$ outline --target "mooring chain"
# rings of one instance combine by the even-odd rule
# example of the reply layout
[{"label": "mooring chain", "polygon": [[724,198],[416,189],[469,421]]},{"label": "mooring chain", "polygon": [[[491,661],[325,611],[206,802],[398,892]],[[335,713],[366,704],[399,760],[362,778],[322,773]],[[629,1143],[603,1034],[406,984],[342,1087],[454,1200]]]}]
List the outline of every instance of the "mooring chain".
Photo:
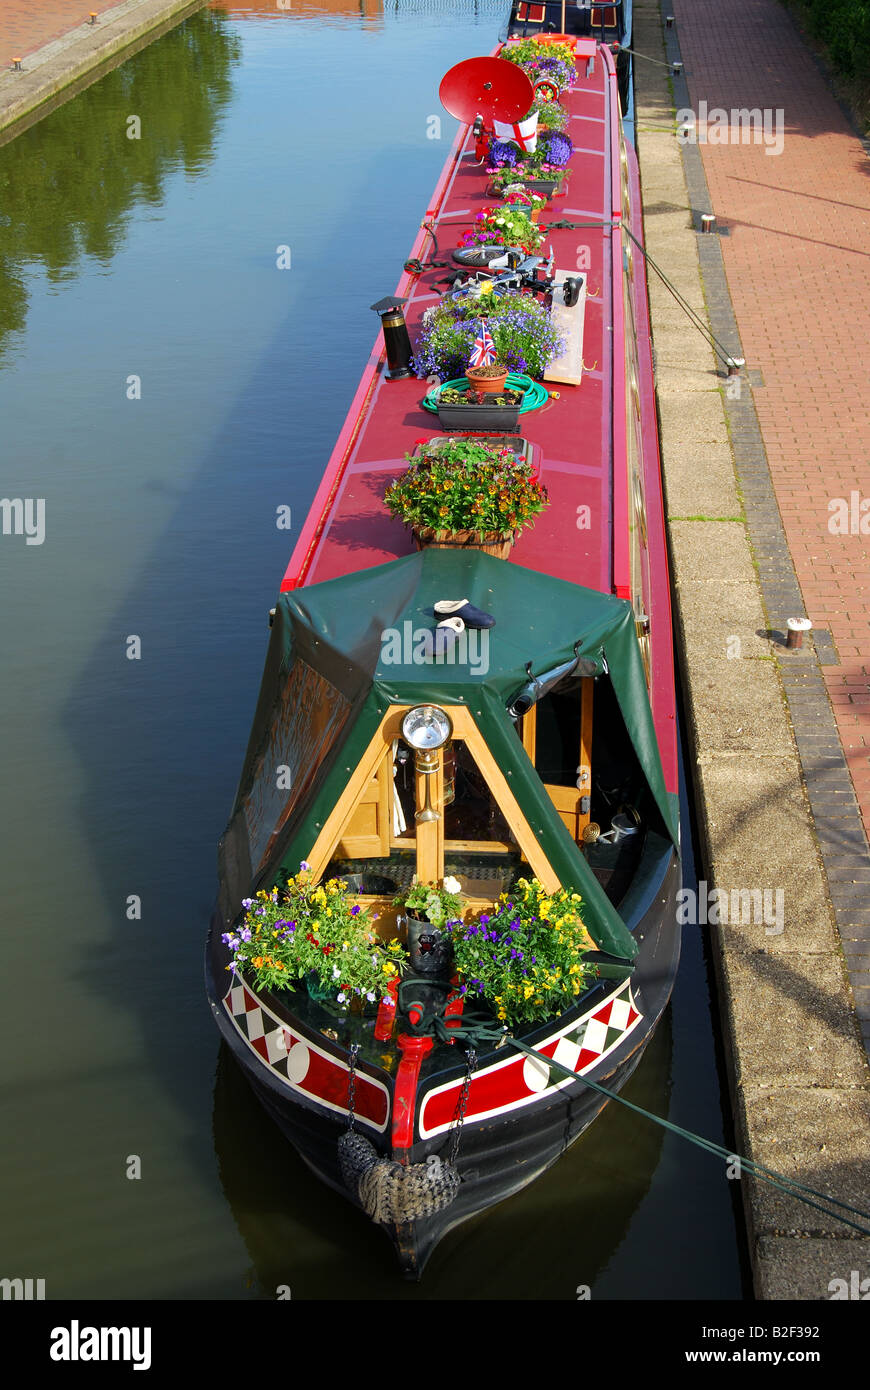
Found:
[{"label": "mooring chain", "polygon": [[473,1046],[466,1051],[466,1072],[462,1088],[458,1099],[453,1121],[453,1132],[448,1153],[448,1162],[454,1165],[458,1153],[467,1105],[473,1071],[477,1062],[477,1054]]},{"label": "mooring chain", "polygon": [[360,1043],[355,1043],[350,1046],[349,1057],[348,1100],[348,1130],[352,1132],[355,1128],[355,1084],[357,1055],[360,1049]]}]

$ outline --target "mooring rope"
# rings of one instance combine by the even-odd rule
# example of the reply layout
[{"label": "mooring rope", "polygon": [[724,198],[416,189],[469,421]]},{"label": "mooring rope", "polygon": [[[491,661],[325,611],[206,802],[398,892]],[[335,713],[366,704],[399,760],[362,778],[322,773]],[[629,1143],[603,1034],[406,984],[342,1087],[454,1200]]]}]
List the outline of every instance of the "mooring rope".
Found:
[{"label": "mooring rope", "polygon": [[[616,1092],[576,1072],[518,1039],[504,1026],[495,1024],[491,1017],[466,1009],[461,1016],[444,1017],[442,1008],[425,1008],[419,1001],[410,1000],[406,1008],[415,1010],[416,1016],[411,1019],[410,1031],[416,1035],[434,1034],[444,1043],[464,1042],[479,1050],[485,1044],[511,1043],[522,1052],[573,1081],[584,1085],[676,1135],[729,1163],[737,1162],[741,1173],[745,1170],[748,1174],[865,1235],[870,1235],[870,1225],[862,1225],[828,1208],[834,1206],[870,1222],[870,1213],[814,1189],[691,1131],[635,1104]],[[404,1010],[403,990],[422,985],[434,986],[448,994],[451,989],[449,982],[414,978],[403,981],[399,988],[400,1007]],[[830,1205],[824,1206],[813,1198]]]},{"label": "mooring rope", "polygon": [[567,220],[562,220],[545,225],[544,231],[556,229],[591,229],[612,230],[618,225],[637,247],[646,262],[656,273],[677,302],[723,363],[727,366],[733,365],[733,356],[716,337],[657,264],[640,241],[624,223],[615,224],[611,221],[604,220],[585,222],[575,222]]}]

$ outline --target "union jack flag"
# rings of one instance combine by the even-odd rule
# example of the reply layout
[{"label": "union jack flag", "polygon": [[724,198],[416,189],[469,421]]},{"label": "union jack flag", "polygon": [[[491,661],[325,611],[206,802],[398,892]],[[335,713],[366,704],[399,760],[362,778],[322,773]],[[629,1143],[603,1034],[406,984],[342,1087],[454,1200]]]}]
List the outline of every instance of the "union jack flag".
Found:
[{"label": "union jack flag", "polygon": [[473,368],[492,365],[496,359],[496,350],[494,342],[488,331],[485,319],[480,319],[481,331],[475,341],[469,361],[469,365]]}]

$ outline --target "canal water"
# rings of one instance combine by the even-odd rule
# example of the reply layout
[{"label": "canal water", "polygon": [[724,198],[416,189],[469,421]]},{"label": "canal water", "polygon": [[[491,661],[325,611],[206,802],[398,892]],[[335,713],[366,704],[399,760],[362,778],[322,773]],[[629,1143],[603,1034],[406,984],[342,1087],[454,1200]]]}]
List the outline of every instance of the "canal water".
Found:
[{"label": "canal water", "polygon": [[[219,1046],[202,985],[202,949],[215,887],[215,851],[239,774],[265,654],[268,614],[294,538],[275,519],[302,521],[379,325],[368,307],[393,289],[455,130],[436,100],[438,79],[452,63],[492,48],[506,6],[492,3],[284,4],[205,9],[0,150],[0,400],[3,497],[33,499],[30,535],[0,535],[3,918],[1,1277],[44,1278],[47,1298],[273,1298],[280,1284],[302,1299],[574,1298],[587,1285],[593,1299],[737,1299],[745,1293],[735,1191],[719,1162],[613,1105],[552,1172],[515,1199],[456,1232],[439,1247],[420,1288],[400,1284],[382,1235],[311,1177],[263,1115]],[[672,1007],[625,1093],[634,1101],[726,1144],[704,944],[690,927]]]}]

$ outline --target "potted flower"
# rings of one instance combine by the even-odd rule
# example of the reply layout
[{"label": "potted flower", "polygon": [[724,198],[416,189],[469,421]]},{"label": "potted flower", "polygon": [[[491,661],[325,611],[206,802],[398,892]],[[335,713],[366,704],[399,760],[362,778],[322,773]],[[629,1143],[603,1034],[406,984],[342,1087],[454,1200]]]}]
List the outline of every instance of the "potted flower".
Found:
[{"label": "potted flower", "polygon": [[500,57],[517,65],[528,74],[534,84],[544,81],[550,84],[559,92],[566,90],[576,81],[577,72],[573,48],[570,44],[552,43],[543,43],[538,39],[533,38],[509,43],[500,52]]},{"label": "potted flower", "polygon": [[289,879],[283,889],[262,890],[242,903],[245,913],[239,924],[222,938],[234,956],[228,968],[238,977],[248,979],[254,988],[283,990],[304,979],[311,995],[318,999],[332,999],[341,1008],[375,1006],[397,980],[402,963],[402,948],[397,939],[385,945],[374,932],[374,917],[353,903],[347,886],[336,878],[319,885],[312,880],[307,864],[302,864],[298,875]]},{"label": "potted flower", "polygon": [[407,945],[412,969],[418,973],[442,976],[449,974],[452,956],[450,928],[461,923],[462,911],[461,886],[457,879],[449,876],[445,877],[440,888],[436,884],[418,882],[415,875],[410,891],[398,894],[393,903],[404,911],[407,923],[408,935]]},{"label": "potted flower", "polygon": [[488,208],[477,214],[472,227],[464,234],[460,249],[469,249],[483,245],[492,246],[519,247],[529,253],[539,250],[544,236],[533,223],[524,208],[504,206]]},{"label": "potted flower", "polygon": [[520,184],[510,184],[503,191],[503,201],[505,206],[515,207],[525,212],[533,223],[537,223],[541,209],[546,205],[546,197],[526,189]]},{"label": "potted flower", "polygon": [[469,363],[466,367],[465,375],[470,388],[481,393],[498,393],[504,389],[509,369],[497,362],[483,365],[473,366]]},{"label": "potted flower", "polygon": [[571,172],[566,166],[573,152],[573,143],[570,137],[559,131],[542,131],[535,154],[522,155],[515,145],[496,141],[490,141],[487,170],[491,180],[488,189],[491,195],[503,195],[507,187],[519,184],[528,192],[534,191],[549,198],[559,191]]},{"label": "potted flower", "polygon": [[510,372],[540,378],[563,349],[564,342],[547,305],[533,296],[519,291],[501,295],[484,292],[489,288],[484,284],[481,297],[447,298],[426,310],[414,354],[414,366],[419,377],[437,376],[442,382],[464,377],[480,330],[481,313],[485,313],[488,332],[494,343],[497,361]]},{"label": "potted flower", "polygon": [[545,94],[538,94],[535,99],[528,115],[537,114],[538,126],[543,133],[544,129],[548,131],[562,132],[567,124],[568,120],[568,112],[559,101],[550,99]]},{"label": "potted flower", "polygon": [[435,397],[439,424],[443,430],[478,432],[483,431],[495,431],[506,434],[513,434],[519,428],[519,415],[526,390],[505,386],[498,394],[469,387],[464,389],[446,384],[439,388]]},{"label": "potted flower", "polygon": [[565,888],[549,895],[537,879],[520,879],[510,893],[503,893],[491,912],[482,914],[475,920],[450,926],[456,967],[463,978],[465,994],[485,1000],[500,1019],[510,1026],[538,1022],[557,1016],[575,1004],[597,976],[597,967],[585,958],[595,947],[583,923],[581,895]]},{"label": "potted flower", "polygon": [[547,504],[546,488],[536,480],[530,464],[518,461],[510,449],[492,444],[485,440],[451,439],[440,449],[429,448],[417,457],[408,456],[410,468],[386,489],[385,501],[389,511],[411,528],[417,547],[479,549],[498,558],[507,558],[518,533],[541,513]]}]

